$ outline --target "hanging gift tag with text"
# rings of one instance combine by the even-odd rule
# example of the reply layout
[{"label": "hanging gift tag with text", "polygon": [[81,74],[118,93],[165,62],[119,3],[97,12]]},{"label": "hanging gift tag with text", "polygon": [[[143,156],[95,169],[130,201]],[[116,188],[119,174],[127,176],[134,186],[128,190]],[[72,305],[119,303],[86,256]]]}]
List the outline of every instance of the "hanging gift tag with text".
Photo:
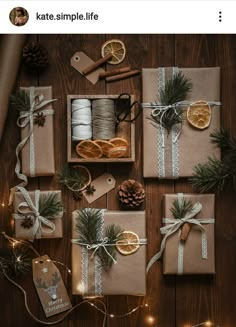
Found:
[{"label": "hanging gift tag with text", "polygon": [[45,313],[46,317],[49,317],[65,311],[71,308],[72,306],[60,273],[58,269],[48,256],[45,255],[40,257],[33,259],[32,265],[33,271],[33,280],[39,297]]},{"label": "hanging gift tag with text", "polygon": [[110,191],[114,188],[115,188],[116,182],[116,181],[112,175],[108,173],[105,173],[93,181],[91,182],[90,189],[91,187],[93,191],[92,192],[88,192],[88,190],[83,191],[83,194],[86,199],[89,202],[87,203],[91,203]]}]

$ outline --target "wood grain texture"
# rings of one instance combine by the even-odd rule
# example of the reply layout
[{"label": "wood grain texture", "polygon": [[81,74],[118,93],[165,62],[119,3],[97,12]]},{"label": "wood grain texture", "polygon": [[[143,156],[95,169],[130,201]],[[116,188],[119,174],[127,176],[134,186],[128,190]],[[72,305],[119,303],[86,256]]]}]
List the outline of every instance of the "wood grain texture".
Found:
[{"label": "wood grain texture", "polygon": [[[152,68],[160,66],[201,67],[221,66],[222,125],[234,132],[236,125],[236,92],[236,36],[232,35],[73,35],[30,35],[29,41],[38,39],[48,49],[50,65],[44,72],[35,75],[22,65],[17,84],[23,86],[38,85],[42,86],[53,85],[53,97],[59,100],[54,104],[55,114],[55,148],[56,170],[60,169],[67,160],[67,126],[66,121],[67,95],[119,94],[123,92],[128,92],[135,95],[136,99],[142,101],[142,92],[141,75],[107,84],[103,79],[94,85],[75,70],[70,64],[70,59],[76,51],[83,51],[95,61],[99,59],[101,45],[107,40],[114,38],[120,39],[126,44],[127,54],[125,59],[118,68],[129,66],[133,69]],[[216,276],[162,276],[162,262],[155,263],[147,277],[147,297],[111,296],[102,299],[107,305],[108,312],[115,314],[123,314],[140,304],[149,303],[150,313],[156,317],[156,326],[161,327],[187,327],[208,319],[213,320],[222,327],[235,327],[236,298],[235,291],[235,278],[236,262],[235,258],[236,236],[236,221],[234,215],[236,208],[235,195],[230,188],[216,198]],[[71,266],[71,212],[76,209],[87,207],[104,208],[119,210],[120,206],[117,197],[117,187],[123,181],[129,178],[136,179],[145,185],[146,196],[145,205],[146,210],[148,243],[147,250],[147,261],[159,250],[161,239],[159,231],[161,226],[163,194],[177,192],[193,192],[187,180],[171,181],[159,181],[155,179],[142,179],[142,116],[135,121],[136,136],[135,140],[136,152],[136,161],[132,163],[92,163],[87,165],[94,179],[108,171],[116,178],[116,188],[90,205],[84,199],[78,202],[74,200],[71,192],[59,184],[56,176],[30,179],[29,189],[39,188],[45,190],[62,189],[63,201],[66,210],[64,217],[64,236],[62,240],[41,240],[34,243],[41,254],[47,254],[53,259]],[[15,160],[15,148],[20,140],[20,133],[15,123],[17,116],[16,112],[9,111],[2,142],[0,146],[0,167],[1,171],[0,184],[0,204],[8,201],[9,188],[17,184],[17,180],[14,174]],[[39,326],[28,315],[25,309],[21,293],[1,277],[0,282],[0,298],[7,300],[2,301],[0,309],[0,320],[4,327],[28,327]],[[85,304],[58,325],[62,327],[101,327],[103,316],[97,311]],[[140,309],[134,315],[120,319],[107,318],[106,327],[142,327],[147,325],[145,320],[147,309]],[[19,283],[23,285],[29,294],[30,307],[35,315],[45,321],[45,318],[30,276],[25,279],[20,279]],[[0,228],[9,233],[13,232],[9,208],[0,206]],[[71,276],[59,267],[70,295],[71,293]],[[74,305],[82,300],[79,296],[72,296],[71,300]],[[102,66],[108,71],[114,69],[113,65],[106,64]],[[0,238],[0,246],[5,247],[7,243]],[[51,317],[49,321],[56,320]]]}]

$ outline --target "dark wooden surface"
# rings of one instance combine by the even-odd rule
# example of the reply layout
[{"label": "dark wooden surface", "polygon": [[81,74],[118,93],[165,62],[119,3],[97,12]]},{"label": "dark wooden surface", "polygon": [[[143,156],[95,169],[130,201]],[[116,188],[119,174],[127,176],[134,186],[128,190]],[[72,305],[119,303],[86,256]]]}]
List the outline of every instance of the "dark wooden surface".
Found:
[{"label": "dark wooden surface", "polygon": [[[108,84],[102,81],[93,86],[70,66],[70,59],[76,51],[82,50],[95,60],[100,57],[100,47],[105,40],[113,38],[121,38],[127,46],[127,57],[120,67],[130,65],[135,69],[148,68],[161,66],[200,67],[221,66],[222,125],[234,133],[236,126],[236,36],[232,35],[76,35],[30,35],[29,40],[39,40],[49,50],[50,66],[45,72],[39,75],[34,74],[21,67],[17,84],[22,86],[39,85],[52,85],[54,97],[60,99],[55,105],[55,145],[56,169],[60,168],[66,160],[66,94],[118,94],[122,92],[134,93],[140,100],[142,91],[141,76]],[[235,280],[236,262],[236,222],[235,215],[236,209],[235,194],[230,188],[216,198],[216,276],[176,276],[163,277],[161,263],[155,264],[148,275],[147,294],[145,298],[139,298],[124,296],[111,296],[104,299],[109,312],[122,314],[142,303],[148,303],[156,320],[156,327],[188,327],[209,319],[222,327],[236,327],[236,284]],[[159,181],[155,179],[143,180],[142,175],[142,121],[140,116],[136,122],[136,162],[132,164],[109,164],[89,165],[94,179],[106,171],[113,173],[118,184],[128,177],[144,182],[146,191],[146,204],[148,245],[147,252],[149,259],[158,249],[160,244],[161,206],[162,194],[181,191],[191,192],[191,187],[185,180],[175,181]],[[0,206],[0,229],[9,233],[13,233],[10,217],[10,212],[7,206],[9,189],[18,183],[14,175],[15,159],[15,149],[20,139],[20,133],[16,125],[16,112],[10,112],[8,116],[0,149],[0,203],[5,203],[5,207]],[[6,280],[0,278],[0,326],[9,327],[35,326],[39,325],[30,318],[26,312],[22,294]],[[35,241],[35,246],[42,255],[46,253],[53,259],[63,262],[70,267],[71,212],[77,208],[87,206],[86,200],[75,202],[70,192],[63,188],[63,198],[66,209],[64,220],[64,236],[62,240],[47,240]],[[85,304],[82,308],[73,313],[59,325],[63,327],[85,327],[102,326],[102,315]],[[122,319],[107,319],[107,327],[122,327],[147,326],[145,319],[147,311],[141,309],[130,317]],[[37,317],[45,319],[29,274],[26,278],[17,279],[27,290],[30,308]],[[56,178],[47,178],[43,177],[30,180],[29,189],[39,187],[43,190],[61,189]],[[93,207],[113,209],[119,208],[115,189],[105,196],[93,203]],[[67,287],[70,294],[71,278],[63,272]],[[72,300],[74,305],[80,301],[79,297],[73,295]],[[6,246],[6,242],[1,239],[1,246]],[[107,69],[114,68],[108,65]]]}]

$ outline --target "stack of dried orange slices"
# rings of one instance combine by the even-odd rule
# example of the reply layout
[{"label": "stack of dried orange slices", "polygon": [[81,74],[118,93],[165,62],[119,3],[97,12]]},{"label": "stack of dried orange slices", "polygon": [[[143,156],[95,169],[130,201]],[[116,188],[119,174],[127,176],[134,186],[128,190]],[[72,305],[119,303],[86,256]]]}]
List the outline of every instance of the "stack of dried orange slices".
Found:
[{"label": "stack of dried orange slices", "polygon": [[104,140],[84,140],[77,144],[76,149],[77,154],[81,157],[85,159],[98,159],[102,157],[111,158],[116,158],[127,157],[128,155],[129,146],[127,140],[118,137],[112,139],[108,141]]}]

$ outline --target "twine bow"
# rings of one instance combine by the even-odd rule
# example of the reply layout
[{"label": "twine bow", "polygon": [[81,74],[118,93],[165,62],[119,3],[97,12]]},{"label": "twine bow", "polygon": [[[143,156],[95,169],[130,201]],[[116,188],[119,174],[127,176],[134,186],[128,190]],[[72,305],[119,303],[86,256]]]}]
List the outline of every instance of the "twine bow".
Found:
[{"label": "twine bow", "polygon": [[[22,194],[25,200],[25,202],[21,202],[18,206],[18,210],[17,208],[18,214],[13,215],[14,219],[22,219],[22,215],[29,214],[33,214],[34,218],[34,224],[32,228],[32,234],[33,238],[40,238],[41,236],[41,232],[48,233],[53,233],[55,230],[55,225],[53,222],[46,218],[42,216],[41,215],[39,211],[39,206],[40,192],[39,190],[35,190],[35,206],[33,203],[28,193],[23,187],[17,186],[17,188]],[[47,226],[49,229],[47,230],[43,228],[43,225]]]},{"label": "twine bow", "polygon": [[[160,259],[165,249],[166,243],[167,238],[178,231],[186,222],[199,227],[202,237],[202,259],[207,259],[207,238],[205,230],[202,224],[207,224],[214,223],[214,219],[199,219],[193,218],[201,211],[202,207],[201,203],[197,202],[193,207],[191,211],[186,214],[182,219],[164,218],[163,222],[168,224],[160,229],[161,234],[165,235],[161,243],[160,251],[153,256],[149,262],[146,269],[147,273],[155,262]],[[183,259],[184,243],[181,241],[179,241],[178,252],[178,274],[183,274]],[[178,199],[180,202],[183,198],[183,194],[179,192]]]}]

